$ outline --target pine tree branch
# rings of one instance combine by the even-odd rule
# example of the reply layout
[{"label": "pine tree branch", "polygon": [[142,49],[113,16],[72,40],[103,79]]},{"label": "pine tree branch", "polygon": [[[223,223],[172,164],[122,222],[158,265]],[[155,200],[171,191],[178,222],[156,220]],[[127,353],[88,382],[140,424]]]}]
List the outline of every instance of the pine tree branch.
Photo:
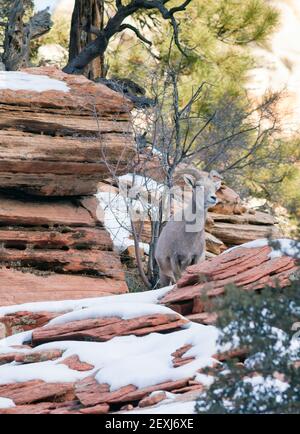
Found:
[{"label": "pine tree branch", "polygon": [[128,24],[122,24],[119,29],[119,33],[120,32],[126,29],[132,30],[140,40],[147,44],[152,45],[152,42],[150,41],[142,35],[138,29],[132,25]]}]

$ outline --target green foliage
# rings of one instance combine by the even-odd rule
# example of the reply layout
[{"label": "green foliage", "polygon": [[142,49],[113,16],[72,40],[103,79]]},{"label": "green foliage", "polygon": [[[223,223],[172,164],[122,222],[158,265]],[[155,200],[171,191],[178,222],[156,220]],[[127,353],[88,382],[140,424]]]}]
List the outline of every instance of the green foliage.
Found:
[{"label": "green foliage", "polygon": [[290,287],[284,288],[266,288],[259,293],[242,291],[236,288],[228,288],[226,296],[217,302],[218,320],[217,325],[222,332],[219,341],[220,348],[229,348],[233,346],[247,349],[248,357],[242,366],[234,361],[228,362],[225,371],[216,372],[216,379],[207,392],[200,396],[195,407],[198,413],[237,413],[241,414],[256,413],[300,413],[300,368],[295,363],[300,357],[300,339],[294,332],[300,328],[300,279],[298,274]]},{"label": "green foliage", "polygon": [[264,1],[256,0],[250,0],[246,2],[241,2],[237,0],[219,0],[214,2],[206,2],[206,6],[209,17],[208,26],[218,39],[226,43],[244,45],[250,42],[263,42],[276,25],[278,21],[278,13]]},{"label": "green foliage", "polygon": [[[211,95],[211,99],[218,98],[225,94],[235,95],[243,90],[247,72],[253,64],[253,60],[246,46],[251,42],[263,42],[275,28],[278,20],[278,13],[263,0],[252,0],[245,2],[234,0],[220,0],[216,1],[194,0],[188,6],[185,12],[179,12],[176,17],[180,25],[179,39],[187,55],[182,65],[182,72],[181,85],[184,92],[189,94],[191,87],[196,86],[203,81],[211,82],[214,91]],[[129,75],[132,73],[141,77],[146,77],[145,59],[147,59],[147,67],[151,68],[151,61],[149,64],[149,49],[134,36],[128,32],[126,37],[121,35],[110,47],[107,56],[110,67],[109,75],[114,75],[124,71],[129,67]],[[165,63],[169,61],[168,53],[171,39],[173,35],[170,25],[156,15],[146,18],[143,12],[143,25],[141,25],[141,13],[134,18],[153,43],[151,50],[159,60],[152,59],[152,64],[163,70]],[[173,50],[173,63],[182,62],[182,55],[179,50]]]},{"label": "green foliage", "polygon": [[[246,194],[267,199],[275,207],[280,205],[286,208],[291,215],[293,219],[300,220],[300,168],[299,164],[300,156],[300,138],[298,135],[294,137],[288,137],[278,138],[271,144],[260,151],[256,158],[261,158],[260,164],[255,167],[249,167],[240,173],[244,180],[244,187]],[[269,160],[269,164],[264,163],[267,156]]]}]

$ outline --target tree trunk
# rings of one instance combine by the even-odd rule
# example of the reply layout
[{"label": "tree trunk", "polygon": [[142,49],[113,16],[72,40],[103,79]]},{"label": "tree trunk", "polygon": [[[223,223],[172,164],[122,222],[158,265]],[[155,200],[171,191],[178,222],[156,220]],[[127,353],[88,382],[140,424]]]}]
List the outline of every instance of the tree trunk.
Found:
[{"label": "tree trunk", "polygon": [[8,24],[6,30],[4,45],[3,61],[7,70],[17,70],[23,66],[25,66],[28,60],[27,57],[27,52],[26,48],[28,36],[25,31],[23,22],[25,11],[24,6],[22,0],[15,0],[10,12]]},{"label": "tree trunk", "polygon": [[24,17],[26,13],[26,8],[23,0],[15,0],[10,11],[8,23],[5,31],[5,35],[3,59],[6,69],[10,71],[15,71],[21,68],[29,65],[30,49],[30,45],[31,41],[41,36],[50,31],[52,24],[50,13],[47,10],[41,11],[36,14],[26,23],[24,23]]},{"label": "tree trunk", "polygon": [[[76,0],[73,12],[70,37],[69,58],[69,63],[87,46],[97,38],[97,35],[92,31],[96,30],[100,33],[103,29],[104,23],[104,0]],[[105,77],[106,71],[105,72],[104,51],[99,53],[99,55],[90,63],[84,68],[83,72],[88,78],[93,79],[100,77]]]}]

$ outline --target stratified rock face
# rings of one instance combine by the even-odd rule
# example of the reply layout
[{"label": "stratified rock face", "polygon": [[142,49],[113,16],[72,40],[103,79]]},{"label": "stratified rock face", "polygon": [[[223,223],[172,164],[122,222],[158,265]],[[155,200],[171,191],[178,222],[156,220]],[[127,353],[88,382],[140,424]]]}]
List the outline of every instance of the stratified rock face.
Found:
[{"label": "stratified rock face", "polygon": [[96,216],[96,210],[98,203],[95,197],[82,197],[77,199],[49,200],[36,200],[29,198],[16,199],[12,197],[0,196],[0,306],[37,301],[72,299],[87,297],[122,293],[127,291],[125,277],[119,257],[113,250],[112,240]]},{"label": "stratified rock face", "polygon": [[25,69],[21,72],[0,72],[0,306],[38,301],[72,299],[122,293],[128,291],[119,257],[113,250],[112,240],[103,225],[98,202],[94,196],[99,181],[108,176],[111,172],[122,173],[134,154],[134,148],[130,118],[131,104],[119,94],[100,84],[96,84],[81,76],[71,76],[51,67]]},{"label": "stratified rock face", "polygon": [[165,332],[179,328],[189,322],[175,313],[167,315],[153,315],[143,316],[139,318],[127,320],[123,320],[117,317],[107,317],[104,319],[93,319],[70,322],[65,325],[49,326],[45,328],[36,329],[33,333],[32,338],[32,344],[36,345],[47,342],[62,340],[92,340],[102,342],[107,341],[117,336],[131,335],[142,336],[154,332]]},{"label": "stratified rock face", "polygon": [[67,75],[53,67],[29,68],[21,72],[3,72],[1,77],[0,94],[0,188],[14,188],[34,195],[51,196],[65,196],[88,195],[96,192],[98,182],[110,175],[112,170],[123,174],[134,153],[134,146],[130,120],[131,103],[122,96],[103,85],[94,83],[82,76]]},{"label": "stratified rock face", "polygon": [[[218,346],[219,329],[201,324],[212,322],[211,314],[205,311],[207,298],[203,301],[200,296],[204,287],[200,280],[207,279],[209,298],[222,294],[226,283],[233,282],[249,290],[260,288],[267,282],[273,284],[275,279],[279,280],[282,286],[288,285],[290,276],[297,268],[294,260],[287,256],[272,258],[268,257],[271,250],[268,246],[250,248],[242,247],[190,268],[175,288],[165,288],[149,292],[125,294],[107,298],[103,297],[73,301],[46,303],[34,303],[28,306],[12,306],[0,309],[0,323],[9,339],[0,340],[0,397],[12,400],[10,408],[0,409],[0,414],[22,414],[26,413],[43,414],[97,414],[133,411],[142,412],[149,408],[154,412],[164,412],[156,407],[170,403],[194,401],[212,382],[216,371],[227,370],[228,359],[236,359],[241,368],[248,355],[248,350],[234,345],[226,351]],[[188,319],[176,312],[186,310]],[[32,330],[26,334],[10,336],[25,330]],[[190,412],[194,412],[194,403],[190,402]],[[193,311],[193,316],[189,314],[188,307]],[[161,304],[171,305],[172,309]]]},{"label": "stratified rock face", "polygon": [[290,285],[290,277],[300,268],[296,260],[288,256],[272,257],[271,253],[272,249],[267,245],[262,247],[239,247],[224,253],[217,257],[192,266],[187,268],[186,272],[178,282],[174,288],[162,298],[161,303],[171,307],[175,310],[187,316],[190,320],[201,323],[208,324],[214,323],[216,319],[216,315],[209,310],[210,304],[209,299],[223,295],[226,290],[226,286],[230,284],[234,284],[244,290],[258,290],[263,288],[268,285],[275,286],[278,284],[282,287]]}]

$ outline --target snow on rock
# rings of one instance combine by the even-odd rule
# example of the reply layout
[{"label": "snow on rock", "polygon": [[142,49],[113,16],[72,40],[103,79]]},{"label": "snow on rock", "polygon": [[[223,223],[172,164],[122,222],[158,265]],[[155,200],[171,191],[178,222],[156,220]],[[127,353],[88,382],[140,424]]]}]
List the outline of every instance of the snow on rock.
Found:
[{"label": "snow on rock", "polygon": [[0,89],[8,89],[17,91],[19,90],[34,91],[39,92],[52,91],[69,92],[69,87],[62,81],[50,78],[46,76],[40,75],[35,75],[23,72],[15,71],[0,71]]},{"label": "snow on rock", "polygon": [[[125,358],[121,358],[107,365],[97,373],[96,378],[99,383],[109,383],[112,391],[128,384],[132,384],[140,388],[142,388],[168,381],[174,381],[183,378],[193,377],[199,369],[207,366],[211,366],[215,361],[212,357],[217,351],[216,341],[218,334],[217,330],[213,327],[209,327],[191,323],[189,328],[168,335],[151,334],[143,338],[137,338],[136,343],[140,346],[140,339],[144,339],[144,352],[142,348],[135,354]],[[195,360],[182,366],[174,368],[171,362],[171,354],[181,347],[188,344],[193,345],[201,344],[202,349],[201,353],[196,356]]]},{"label": "snow on rock", "polygon": [[[106,342],[79,342],[71,341],[53,342],[37,346],[33,351],[44,351],[54,349],[59,349],[64,351],[63,357],[57,361],[50,361],[25,365],[12,364],[0,366],[0,384],[29,381],[37,379],[49,382],[71,382],[84,377],[87,373],[76,372],[63,365],[57,365],[58,361],[76,354],[81,361],[93,365],[98,372],[95,377],[98,383],[108,383],[112,391],[117,390],[126,385],[132,384],[139,388],[148,387],[152,385],[194,376],[200,368],[212,365],[217,361],[211,357],[216,353],[218,332],[215,327],[190,323],[188,328],[168,334],[152,333],[142,337],[130,336],[116,337]],[[184,345],[191,345],[198,349],[194,354],[195,358],[193,362],[175,368],[172,364],[171,354]],[[6,345],[12,342],[5,339]]]},{"label": "snow on rock", "polygon": [[62,364],[53,365],[55,363],[47,362],[40,362],[42,363],[23,364],[25,365],[9,364],[0,366],[0,385],[24,382],[35,380],[41,380],[50,383],[60,383],[73,382],[81,379],[86,376],[86,372],[80,372],[69,369],[66,365]]},{"label": "snow on rock", "polygon": [[92,307],[67,313],[51,320],[46,327],[49,326],[59,325],[74,321],[81,321],[87,319],[91,319],[111,317],[119,317],[123,319],[129,319],[145,315],[162,314],[169,314],[173,312],[172,310],[164,306],[146,303],[128,303],[124,302],[110,305],[106,303],[96,307]]},{"label": "snow on rock", "polygon": [[290,285],[299,269],[296,256],[299,254],[293,240],[282,239],[276,240],[273,249],[269,244],[267,239],[260,239],[228,250],[216,257],[189,267],[174,287],[161,299],[160,303],[173,308],[180,313],[184,313],[185,317],[193,321],[206,324],[214,324],[216,320],[216,314],[212,312],[207,302],[201,298],[201,293],[212,298],[224,295],[227,284],[232,284],[243,290],[257,291],[267,286],[276,287],[278,283],[284,288]]},{"label": "snow on rock", "polygon": [[139,303],[154,304],[158,303],[160,298],[161,298],[169,291],[173,288],[173,285],[155,290],[135,293],[124,294],[113,296],[80,299],[76,300],[70,300],[42,302],[26,303],[17,305],[0,307],[0,316],[2,316],[24,311],[35,312],[40,312],[44,311],[53,312],[62,312],[79,310],[103,305],[104,304],[132,303],[134,304]]},{"label": "snow on rock", "polygon": [[[157,205],[165,186],[148,177],[129,173],[119,177],[119,191],[101,191],[96,195],[104,212],[104,225],[110,234],[115,247],[120,252],[125,250],[130,246],[135,245],[131,236],[132,232],[131,227],[131,216],[136,217],[140,220],[146,219],[150,211],[154,215],[158,210]],[[139,244],[147,255],[149,252],[149,244],[141,242]],[[148,201],[151,196],[151,205]]]},{"label": "snow on rock", "polygon": [[[140,388],[146,387],[167,381],[173,381],[195,375],[200,368],[211,365],[217,361],[211,357],[216,353],[218,332],[216,328],[211,326],[206,326],[190,323],[188,328],[168,334],[152,333],[143,337],[129,336],[116,337],[106,342],[78,342],[72,341],[52,342],[37,346],[33,351],[43,351],[57,349],[65,351],[61,360],[76,354],[80,360],[94,366],[96,371],[100,369],[95,378],[100,383],[108,383],[112,391],[127,385],[132,384]],[[194,352],[195,358],[193,362],[176,368],[172,364],[171,354],[184,345],[191,345],[198,349],[198,352]],[[50,361],[39,364],[35,363],[32,375],[36,375],[36,379],[45,379],[47,375],[44,371],[44,367],[52,366],[56,362]],[[53,371],[52,381],[61,382],[61,371]],[[13,373],[22,371],[23,366],[14,366]],[[25,371],[24,381],[30,379]],[[40,368],[43,372],[41,378],[38,372]],[[72,382],[73,372],[68,374]],[[2,376],[0,367],[0,382]],[[7,380],[7,373],[4,374]]]},{"label": "snow on rock", "polygon": [[128,413],[133,414],[188,414],[195,414],[195,409],[196,401],[192,400],[190,401],[186,401],[180,402],[180,401],[172,403],[165,401],[162,402],[158,405],[148,408],[140,408],[133,410]]},{"label": "snow on rock", "polygon": [[15,404],[12,399],[0,397],[0,409],[9,408],[15,407]]},{"label": "snow on rock", "polygon": [[[174,288],[169,287],[158,290],[107,297],[53,303],[37,303],[0,309],[0,315],[27,310],[38,311],[50,309],[60,314],[44,325],[0,340],[0,349],[5,363],[0,368],[0,394],[5,398],[15,399],[11,391],[19,383],[24,391],[25,401],[30,402],[37,381],[46,382],[45,394],[40,386],[39,403],[46,399],[49,388],[72,388],[72,406],[63,411],[90,411],[101,412],[116,411],[126,408],[138,413],[193,413],[197,395],[211,385],[214,380],[213,376],[202,372],[204,367],[216,367],[222,361],[239,355],[218,346],[219,331],[216,327],[189,321],[180,314],[180,306],[191,306],[194,314],[205,315],[205,307],[199,297],[203,283],[200,278],[203,272],[212,282],[219,282],[214,278],[217,271],[217,277],[226,281],[231,276],[237,284],[264,285],[266,281],[261,282],[261,266],[265,274],[267,266],[272,276],[278,276],[286,282],[290,272],[295,271],[295,259],[287,256],[270,259],[271,248],[266,244],[266,240],[259,240],[253,249],[246,248],[236,249],[204,263],[191,267]],[[253,379],[256,388],[278,386],[280,392],[287,386],[280,384],[261,384],[259,379]],[[219,285],[216,290],[212,287],[213,295],[222,295]],[[281,239],[281,245],[290,249],[291,243]],[[5,410],[23,412],[16,400],[16,408]],[[51,354],[53,358],[39,359],[40,355]],[[238,263],[238,273],[229,265]],[[283,267],[286,274],[280,275]],[[231,353],[222,358],[226,351]],[[179,396],[186,399],[179,402]]]},{"label": "snow on rock", "polygon": [[7,349],[12,346],[18,346],[23,345],[23,343],[28,341],[31,339],[32,333],[31,331],[23,331],[25,332],[18,333],[8,337],[0,340],[0,350],[5,348],[5,352],[8,352]]},{"label": "snow on rock", "polygon": [[[71,388],[74,392],[80,409],[105,404],[108,412],[110,401],[123,403],[144,401],[141,406],[148,406],[160,400],[169,401],[177,398],[173,392],[198,389],[202,390],[205,384],[209,384],[207,376],[199,373],[202,368],[215,365],[218,361],[213,357],[217,351],[218,330],[214,327],[189,322],[169,308],[157,304],[159,298],[171,288],[165,288],[161,290],[102,298],[93,302],[85,300],[78,301],[72,306],[75,310],[58,316],[45,325],[36,329],[14,335],[0,341],[0,353],[12,355],[8,362],[0,366],[0,395],[6,398],[13,397],[18,383],[24,392],[21,401],[30,403],[39,387],[39,401],[43,403],[43,396],[49,396],[50,391]],[[104,321],[103,325],[93,322],[115,315],[121,318],[120,334],[103,341],[92,340],[88,341],[60,337],[56,339],[45,338],[43,344],[35,344],[34,336],[38,331],[41,333],[75,324],[78,330],[80,324],[92,321],[93,327],[106,330],[115,327],[115,322],[108,324]],[[161,318],[183,318],[183,323],[166,328],[160,333],[161,323],[150,322],[152,317]],[[128,335],[123,335],[122,322],[133,322]],[[135,328],[139,321],[143,331],[143,335],[135,334]],[[38,356],[47,354],[52,356],[42,361]],[[41,308],[41,303],[35,303],[40,306],[30,306],[33,310]],[[163,392],[160,397],[156,397],[158,391]],[[23,412],[17,403],[17,411]],[[45,387],[41,385],[41,381],[46,383]],[[59,306],[62,311],[66,306]],[[193,385],[188,383],[193,380]]]},{"label": "snow on rock", "polygon": [[[289,256],[295,258],[300,258],[300,244],[296,240],[283,238],[281,239],[272,240],[271,244],[272,250],[269,255],[270,259],[278,258],[284,256]],[[270,245],[270,241],[265,238],[263,239],[259,239],[243,244],[239,246],[236,246],[223,252],[223,254],[231,251],[238,248],[256,248],[268,246]]]},{"label": "snow on rock", "polygon": [[128,247],[134,244],[134,241],[130,239],[131,231],[131,226],[130,217],[128,211],[128,206],[125,200],[121,195],[108,192],[100,192],[96,195],[102,208],[104,212],[104,225],[108,232],[109,232],[115,248],[120,252],[124,251]]}]

